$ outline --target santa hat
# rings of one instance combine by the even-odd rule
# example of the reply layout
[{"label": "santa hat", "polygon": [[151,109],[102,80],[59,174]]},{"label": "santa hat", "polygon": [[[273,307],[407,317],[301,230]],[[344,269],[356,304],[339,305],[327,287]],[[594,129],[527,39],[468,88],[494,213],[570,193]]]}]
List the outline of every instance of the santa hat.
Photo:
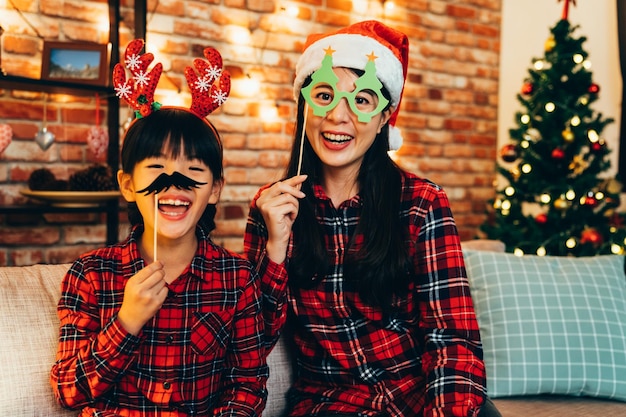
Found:
[{"label": "santa hat", "polygon": [[293,94],[298,101],[304,80],[320,67],[329,45],[334,51],[332,57],[334,66],[364,70],[368,60],[368,56],[373,52],[377,58],[375,62],[377,77],[389,92],[391,96],[391,105],[396,108],[390,119],[389,146],[391,150],[397,150],[402,143],[402,137],[399,130],[395,126],[407,73],[408,61],[408,39],[406,35],[377,21],[371,20],[357,23],[330,33],[310,35],[305,42],[304,50],[297,63]]}]

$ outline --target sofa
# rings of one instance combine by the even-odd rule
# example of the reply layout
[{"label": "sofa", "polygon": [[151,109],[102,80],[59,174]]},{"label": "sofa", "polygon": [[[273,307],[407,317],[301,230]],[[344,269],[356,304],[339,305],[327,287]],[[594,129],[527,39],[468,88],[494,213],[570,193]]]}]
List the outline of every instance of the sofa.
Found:
[{"label": "sofa", "polygon": [[[484,344],[490,396],[504,417],[583,416],[626,416],[626,283],[621,256],[577,260],[572,258],[548,259],[552,264],[542,264],[546,259],[519,257],[504,253],[501,243],[490,241],[470,241],[462,244]],[[48,373],[55,356],[58,328],[56,304],[60,295],[60,282],[70,264],[42,265],[0,268],[0,416],[15,417],[37,416],[56,417],[75,416],[77,412],[62,409],[55,401],[48,381]],[[285,403],[285,394],[291,380],[291,359],[286,345],[280,341],[268,358],[270,369],[268,402],[263,417],[280,417]],[[567,301],[559,300],[559,290],[571,297],[569,306],[559,306],[557,318],[550,318],[548,308]],[[562,327],[547,320],[572,319]],[[574,282],[571,277],[576,275],[571,263],[582,272],[578,281]],[[589,283],[599,279],[604,293]],[[537,298],[548,300],[542,305],[531,305]],[[540,278],[553,284],[530,282]],[[531,281],[518,278],[523,273],[530,277]],[[530,336],[537,328],[544,333]],[[574,342],[565,339],[573,333]],[[529,297],[538,292],[542,297]],[[595,335],[596,329],[604,334]],[[582,329],[575,326],[582,323]]]}]

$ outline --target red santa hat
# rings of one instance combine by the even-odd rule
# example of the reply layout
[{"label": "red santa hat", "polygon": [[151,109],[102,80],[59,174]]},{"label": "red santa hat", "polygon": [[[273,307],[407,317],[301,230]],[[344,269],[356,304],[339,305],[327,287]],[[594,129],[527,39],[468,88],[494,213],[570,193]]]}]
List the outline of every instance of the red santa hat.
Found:
[{"label": "red santa hat", "polygon": [[392,151],[398,149],[402,143],[402,137],[399,130],[395,126],[407,73],[408,61],[408,39],[406,35],[377,21],[371,20],[357,23],[331,33],[317,34],[310,35],[305,42],[304,50],[297,63],[293,93],[297,101],[300,96],[300,90],[305,79],[321,67],[326,49],[330,46],[335,51],[332,56],[334,66],[364,70],[368,60],[368,55],[372,53],[377,56],[376,63],[376,75],[391,95],[391,105],[396,108],[390,119],[389,146]]}]

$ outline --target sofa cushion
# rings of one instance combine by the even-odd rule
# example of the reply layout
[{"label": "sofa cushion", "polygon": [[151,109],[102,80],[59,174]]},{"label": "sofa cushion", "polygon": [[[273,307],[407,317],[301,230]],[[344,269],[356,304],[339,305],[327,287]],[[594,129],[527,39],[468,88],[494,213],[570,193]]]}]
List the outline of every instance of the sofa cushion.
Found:
[{"label": "sofa cushion", "polygon": [[488,393],[493,398],[518,395],[547,394],[582,395],[610,398],[626,401],[626,295],[626,280],[624,272],[624,256],[610,255],[583,258],[561,257],[516,256],[512,254],[464,250],[465,260],[483,343]]},{"label": "sofa cushion", "polygon": [[55,400],[49,381],[49,372],[54,361],[58,340],[59,323],[56,313],[56,305],[60,296],[60,283],[70,264],[42,265],[20,267],[0,267],[0,416],[74,416],[78,413],[62,409]]}]

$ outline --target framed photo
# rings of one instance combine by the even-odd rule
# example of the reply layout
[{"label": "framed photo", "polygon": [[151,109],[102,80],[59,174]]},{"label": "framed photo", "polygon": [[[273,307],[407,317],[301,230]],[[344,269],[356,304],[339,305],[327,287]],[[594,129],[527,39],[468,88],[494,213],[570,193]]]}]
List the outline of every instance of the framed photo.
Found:
[{"label": "framed photo", "polygon": [[72,42],[50,41],[44,41],[42,60],[42,64],[41,79],[59,81],[105,86],[107,85],[108,67],[108,44],[103,44]]}]

